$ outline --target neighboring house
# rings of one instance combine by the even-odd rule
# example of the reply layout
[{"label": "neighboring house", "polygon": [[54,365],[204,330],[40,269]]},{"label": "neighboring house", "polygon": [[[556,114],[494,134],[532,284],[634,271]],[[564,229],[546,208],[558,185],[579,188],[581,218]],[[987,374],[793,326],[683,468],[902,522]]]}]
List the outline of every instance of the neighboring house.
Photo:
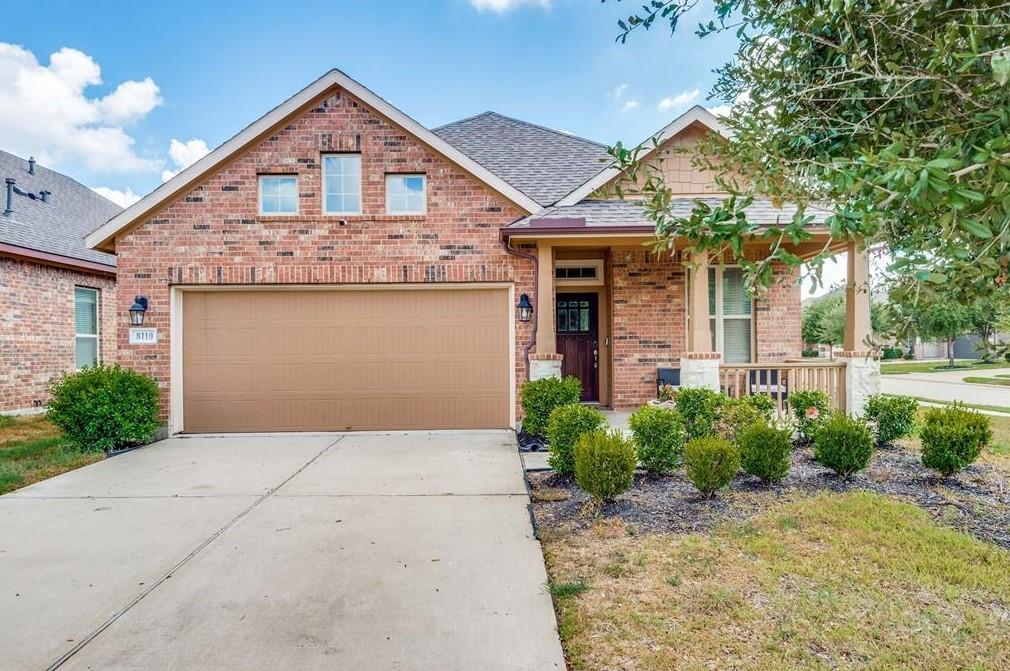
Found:
[{"label": "neighboring house", "polygon": [[122,210],[118,206],[73,179],[44,167],[33,161],[0,151],[0,176],[5,180],[0,195],[0,376],[0,414],[40,409],[47,398],[47,384],[61,373],[115,357],[116,339],[115,256],[86,247],[84,236]]},{"label": "neighboring house", "polygon": [[[646,249],[654,229],[634,200],[617,200],[611,187],[622,176],[608,166],[604,145],[489,112],[430,131],[340,71],[331,71],[91,234],[87,244],[118,256],[119,361],[156,378],[162,391],[162,414],[172,432],[509,427],[517,420],[519,387],[531,372],[557,365],[582,379],[585,400],[627,409],[655,397],[658,369],[677,366],[680,359],[714,360],[713,345],[726,362],[776,361],[800,356],[800,289],[795,271],[778,268],[776,285],[756,301],[746,297],[738,268],[696,258],[704,272],[691,287],[698,296],[696,330],[689,329],[688,281],[682,252],[661,255]],[[721,132],[717,118],[696,106],[658,133],[652,158],[664,157],[662,168],[681,192],[674,205],[687,213],[694,197],[719,198],[715,181],[675,151],[708,132]],[[156,342],[129,344],[125,316],[136,295],[149,300],[144,327],[156,329]],[[751,217],[772,227],[792,214],[759,200],[751,208]],[[813,221],[811,240],[790,248],[809,257],[824,246],[828,234]],[[749,259],[767,255],[767,244],[756,240],[745,249]],[[530,322],[523,318],[524,294],[533,307]]]}]

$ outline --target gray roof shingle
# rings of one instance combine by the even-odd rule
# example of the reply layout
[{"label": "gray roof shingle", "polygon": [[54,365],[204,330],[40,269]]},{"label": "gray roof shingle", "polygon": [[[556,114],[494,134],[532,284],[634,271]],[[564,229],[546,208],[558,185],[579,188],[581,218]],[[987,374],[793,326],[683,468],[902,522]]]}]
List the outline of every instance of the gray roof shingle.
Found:
[{"label": "gray roof shingle", "polygon": [[609,161],[605,145],[572,135],[508,117],[490,111],[482,114],[445,125],[433,130],[437,135],[510,184],[544,206],[550,205],[582,184],[606,167]]},{"label": "gray roof shingle", "polygon": [[[83,237],[121,211],[120,207],[69,177],[39,165],[35,166],[35,174],[28,173],[28,160],[0,150],[0,243],[102,264],[115,267],[115,259],[113,255],[88,249],[84,243]],[[14,178],[19,188],[36,194],[44,190],[51,192],[48,203],[18,195],[13,196],[13,216],[4,216],[2,212],[6,204],[6,189],[5,178]]]},{"label": "gray roof shingle", "polygon": [[[534,226],[550,226],[552,220],[584,220],[585,228],[602,227],[649,227],[653,225],[646,217],[641,201],[631,200],[593,200],[587,199],[574,205],[562,207],[551,207],[510,224],[507,228],[527,228],[535,221]],[[756,199],[746,210],[748,220],[757,225],[768,226],[788,223],[796,211],[796,206],[787,204],[780,208],[774,206],[769,199]],[[696,199],[713,205],[722,202],[720,198],[705,198],[683,197],[673,199],[671,203],[672,212],[677,216],[688,216],[694,207]],[[822,223],[830,213],[824,209],[807,207],[807,213],[814,217],[813,223]],[[575,227],[574,232],[580,227]]]}]

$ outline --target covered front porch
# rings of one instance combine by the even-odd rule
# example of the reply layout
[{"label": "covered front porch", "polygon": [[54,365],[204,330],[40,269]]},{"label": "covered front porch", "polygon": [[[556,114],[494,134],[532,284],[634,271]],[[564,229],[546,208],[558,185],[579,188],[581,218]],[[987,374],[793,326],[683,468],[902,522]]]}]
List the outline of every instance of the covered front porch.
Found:
[{"label": "covered front porch", "polygon": [[[564,223],[548,228],[532,228],[509,235],[509,244],[535,254],[537,267],[533,305],[535,342],[528,365],[530,379],[553,375],[574,375],[583,382],[583,401],[618,410],[635,408],[656,397],[664,383],[676,388],[707,387],[735,397],[766,393],[784,410],[790,393],[814,388],[828,393],[837,409],[860,413],[865,397],[877,390],[879,373],[871,339],[868,253],[859,241],[832,243],[824,233],[789,250],[805,259],[826,247],[847,252],[848,272],[846,288],[847,321],[845,351],[833,362],[812,362],[801,359],[801,296],[798,271],[784,266],[774,268],[775,282],[763,295],[751,298],[744,289],[741,269],[729,258],[710,258],[706,252],[692,251],[687,245],[659,253],[649,250],[652,230],[586,230]],[[747,259],[761,259],[769,253],[767,245],[756,241],[744,249]]]}]

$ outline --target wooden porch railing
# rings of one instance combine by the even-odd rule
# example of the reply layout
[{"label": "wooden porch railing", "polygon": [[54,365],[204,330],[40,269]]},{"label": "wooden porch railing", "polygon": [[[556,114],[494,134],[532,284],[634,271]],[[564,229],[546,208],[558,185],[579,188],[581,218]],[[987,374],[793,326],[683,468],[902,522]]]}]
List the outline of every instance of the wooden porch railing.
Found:
[{"label": "wooden porch railing", "polygon": [[772,362],[752,364],[725,364],[720,367],[720,382],[723,392],[734,398],[758,394],[767,395],[775,401],[778,417],[788,413],[788,396],[798,391],[817,390],[825,392],[831,399],[835,409],[845,411],[845,363]]}]

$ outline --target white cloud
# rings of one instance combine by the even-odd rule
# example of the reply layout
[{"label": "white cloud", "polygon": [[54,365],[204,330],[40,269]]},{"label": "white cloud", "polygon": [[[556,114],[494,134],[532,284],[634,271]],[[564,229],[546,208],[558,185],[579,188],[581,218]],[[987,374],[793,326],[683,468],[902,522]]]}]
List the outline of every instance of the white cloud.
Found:
[{"label": "white cloud", "polygon": [[121,207],[125,208],[140,200],[141,196],[135,193],[131,189],[119,190],[101,186],[92,188],[92,190],[115,203]]},{"label": "white cloud", "polygon": [[635,109],[635,108],[639,107],[640,103],[636,100],[627,100],[622,107],[621,112],[625,113]]},{"label": "white cloud", "polygon": [[709,112],[716,116],[727,116],[730,112],[733,106],[725,104],[724,104],[709,108],[708,109]]},{"label": "white cloud", "polygon": [[692,103],[700,97],[701,93],[700,89],[696,87],[695,88],[683,91],[674,96],[664,97],[657,106],[659,111],[667,111],[673,108],[680,107]]},{"label": "white cloud", "polygon": [[611,91],[610,96],[616,100],[621,98],[627,89],[629,85],[628,83],[622,83],[617,86]]},{"label": "white cloud", "polygon": [[176,169],[174,170],[164,170],[162,173],[162,182],[167,181],[173,177],[179,172],[209,153],[209,148],[205,141],[201,139],[193,139],[183,142],[174,138],[170,141],[169,155]]},{"label": "white cloud", "polygon": [[482,12],[486,10],[501,14],[525,5],[533,5],[545,8],[549,8],[551,4],[551,0],[469,0],[471,5],[478,10]]},{"label": "white cloud", "polygon": [[139,155],[134,147],[135,141],[122,126],[141,120],[162,102],[159,89],[152,79],[122,82],[106,97],[88,97],[87,89],[102,83],[100,66],[88,55],[78,50],[65,47],[51,54],[48,65],[40,64],[33,53],[18,45],[0,42],[0,146],[13,153],[36,156],[41,161],[55,167],[75,163],[94,171],[117,172],[152,172],[160,168],[162,161]]}]

